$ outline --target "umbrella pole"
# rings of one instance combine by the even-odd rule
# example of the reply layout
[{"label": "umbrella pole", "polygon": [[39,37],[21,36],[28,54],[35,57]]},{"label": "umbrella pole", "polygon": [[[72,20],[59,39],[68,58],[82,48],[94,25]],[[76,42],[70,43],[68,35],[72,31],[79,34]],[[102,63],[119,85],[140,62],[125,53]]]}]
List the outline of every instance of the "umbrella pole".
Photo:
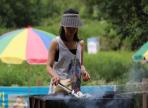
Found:
[{"label": "umbrella pole", "polygon": [[[28,98],[30,95],[30,84],[31,86],[30,79],[30,75],[27,77],[29,78],[28,81]],[[30,74],[30,66],[28,64],[28,71]]]}]

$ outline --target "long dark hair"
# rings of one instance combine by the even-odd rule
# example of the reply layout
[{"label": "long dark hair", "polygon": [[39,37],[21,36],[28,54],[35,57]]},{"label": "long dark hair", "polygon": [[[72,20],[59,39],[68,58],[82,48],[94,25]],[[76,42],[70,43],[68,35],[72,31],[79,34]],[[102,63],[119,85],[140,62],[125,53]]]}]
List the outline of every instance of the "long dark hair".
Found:
[{"label": "long dark hair", "polygon": [[[59,33],[60,37],[63,41],[67,41],[66,36],[65,38],[65,33],[63,25],[62,27],[61,25]],[[73,9],[69,9],[65,11],[64,10],[64,14],[79,14],[79,12]],[[78,30],[74,35],[74,39],[73,40],[78,42],[80,40],[78,36]]]}]

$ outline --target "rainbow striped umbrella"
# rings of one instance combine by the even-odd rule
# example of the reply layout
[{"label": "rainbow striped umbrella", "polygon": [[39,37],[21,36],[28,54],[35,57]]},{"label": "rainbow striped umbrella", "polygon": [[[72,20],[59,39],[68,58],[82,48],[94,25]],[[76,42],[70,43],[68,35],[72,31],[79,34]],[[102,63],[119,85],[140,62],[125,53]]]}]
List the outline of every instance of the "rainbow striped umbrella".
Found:
[{"label": "rainbow striped umbrella", "polygon": [[148,42],[146,42],[133,56],[133,60],[135,61],[139,61],[144,60],[148,61]]},{"label": "rainbow striped umbrella", "polygon": [[0,37],[0,58],[2,62],[10,64],[20,64],[24,61],[26,61],[30,64],[44,64],[47,62],[48,50],[49,47],[52,39],[55,38],[55,35],[48,33],[47,32],[36,29],[29,27],[27,28],[19,29],[15,31],[9,32],[1,36]]}]

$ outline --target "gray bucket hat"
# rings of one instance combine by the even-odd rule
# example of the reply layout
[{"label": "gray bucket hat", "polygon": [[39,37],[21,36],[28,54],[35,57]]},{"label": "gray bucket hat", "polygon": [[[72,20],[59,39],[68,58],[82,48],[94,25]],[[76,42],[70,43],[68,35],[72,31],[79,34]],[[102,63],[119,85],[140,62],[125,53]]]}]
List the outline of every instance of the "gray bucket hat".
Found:
[{"label": "gray bucket hat", "polygon": [[61,21],[61,26],[66,27],[72,27],[77,28],[82,26],[83,24],[80,18],[79,14],[64,14]]}]

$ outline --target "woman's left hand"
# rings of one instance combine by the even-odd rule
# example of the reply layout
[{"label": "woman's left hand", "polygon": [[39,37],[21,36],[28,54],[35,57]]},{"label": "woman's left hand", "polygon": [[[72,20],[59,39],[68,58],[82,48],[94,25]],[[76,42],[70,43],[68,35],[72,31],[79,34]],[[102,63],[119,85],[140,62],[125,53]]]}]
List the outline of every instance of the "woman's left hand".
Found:
[{"label": "woman's left hand", "polygon": [[85,70],[82,74],[83,81],[87,81],[90,80],[90,76],[88,72],[86,71]]}]

